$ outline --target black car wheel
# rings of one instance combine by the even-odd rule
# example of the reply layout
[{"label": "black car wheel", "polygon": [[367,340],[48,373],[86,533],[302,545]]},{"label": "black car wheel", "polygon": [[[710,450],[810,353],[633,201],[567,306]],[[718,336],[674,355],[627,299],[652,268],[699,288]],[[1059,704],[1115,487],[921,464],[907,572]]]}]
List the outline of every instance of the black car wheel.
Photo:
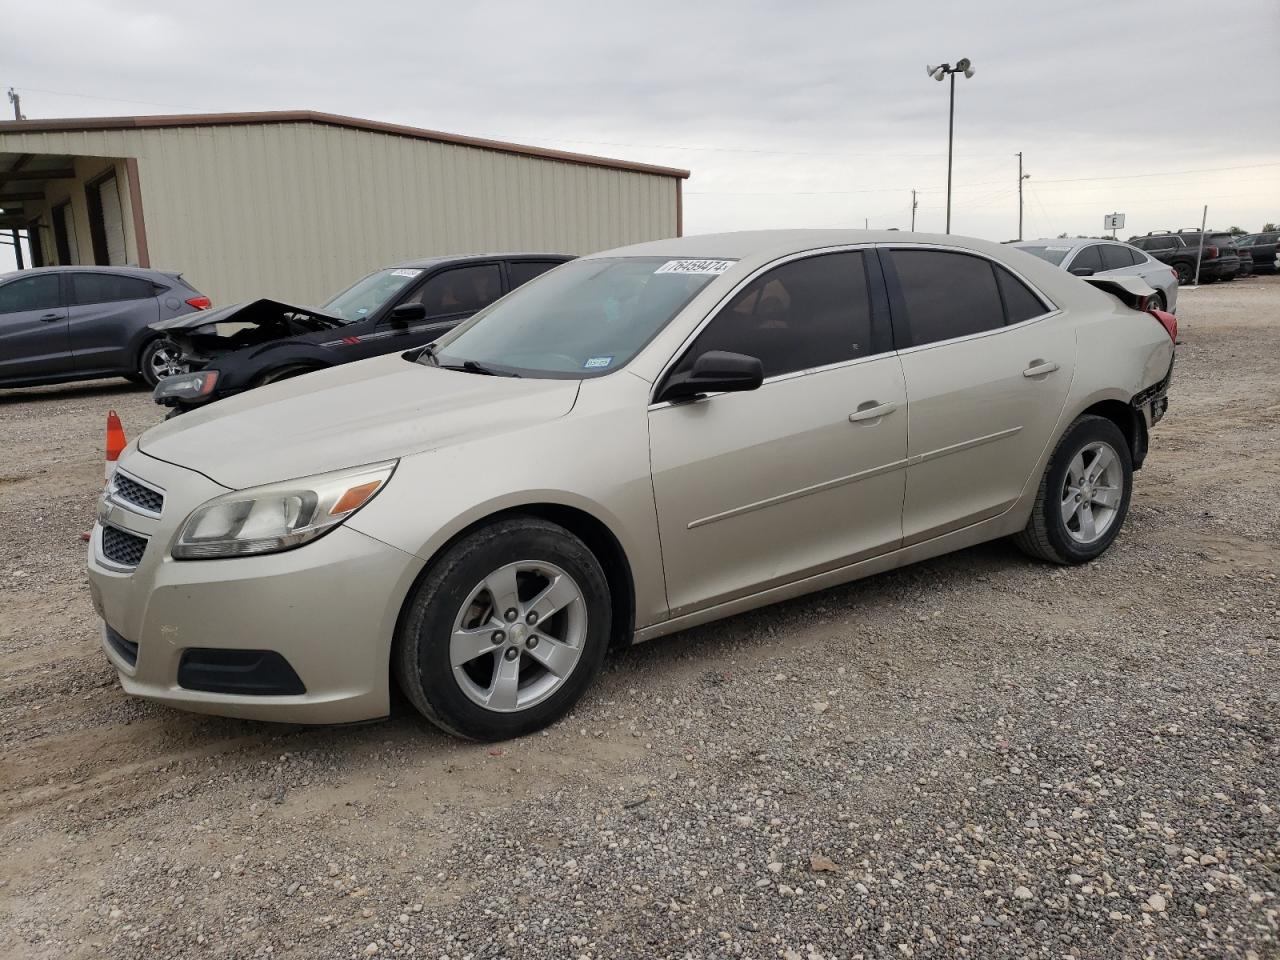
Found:
[{"label": "black car wheel", "polygon": [[424,716],[450,733],[488,741],[523,736],[558,720],[577,702],[599,672],[608,649],[612,618],[611,594],[602,566],[587,546],[569,530],[540,518],[516,516],[486,526],[458,541],[433,562],[410,595],[400,619],[391,663],[400,688]]},{"label": "black car wheel", "polygon": [[1184,285],[1191,284],[1193,277],[1193,267],[1187,263],[1180,262],[1174,265],[1179,284]]},{"label": "black car wheel", "polygon": [[1015,544],[1028,555],[1055,563],[1067,565],[1086,563],[1101,555],[1117,537],[1127,515],[1132,489],[1132,457],[1126,438],[1114,422],[1102,417],[1090,415],[1078,418],[1060,440],[1045,470],[1027,526],[1013,537]]},{"label": "black car wheel", "polygon": [[157,337],[146,344],[140,354],[137,375],[148,387],[154,388],[160,379],[177,374],[186,372],[186,366],[183,361],[181,351],[176,344],[164,337]]}]

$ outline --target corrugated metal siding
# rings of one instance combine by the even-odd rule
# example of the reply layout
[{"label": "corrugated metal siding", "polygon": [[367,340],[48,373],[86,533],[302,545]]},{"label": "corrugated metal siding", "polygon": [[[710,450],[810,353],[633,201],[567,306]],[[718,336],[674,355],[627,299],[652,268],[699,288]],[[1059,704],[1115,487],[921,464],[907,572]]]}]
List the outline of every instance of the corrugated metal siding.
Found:
[{"label": "corrugated metal siding", "polygon": [[[222,303],[267,294],[303,302],[320,302],[363,273],[390,262],[427,255],[522,249],[582,253],[676,234],[676,180],[667,176],[618,170],[309,123],[14,134],[0,134],[0,151],[105,157],[137,157],[152,267],[183,270],[192,282]],[[126,213],[131,258],[137,254]]]}]

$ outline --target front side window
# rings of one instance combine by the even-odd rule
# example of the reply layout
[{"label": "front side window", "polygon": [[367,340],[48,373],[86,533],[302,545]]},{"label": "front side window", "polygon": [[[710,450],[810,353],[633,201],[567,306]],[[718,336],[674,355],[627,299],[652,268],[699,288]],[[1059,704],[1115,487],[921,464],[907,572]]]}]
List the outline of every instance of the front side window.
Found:
[{"label": "front side window", "polygon": [[676,259],[664,257],[588,258],[571,262],[508,295],[441,340],[434,354],[423,354],[419,362],[461,367],[467,364],[500,373],[563,379],[602,376],[625,365],[703,288],[731,266],[733,261]]},{"label": "front side window", "polygon": [[0,285],[0,314],[6,314],[30,311],[55,309],[61,306],[58,274],[44,274],[39,276],[21,278]]},{"label": "front side window", "polygon": [[424,271],[420,268],[389,268],[378,271],[363,278],[331,299],[320,308],[325,314],[348,323],[361,321],[380,310],[386,303],[420,278]]},{"label": "front side window", "polygon": [[1004,326],[1004,311],[992,264],[984,258],[966,254],[942,251],[897,249],[892,255],[906,307],[911,343],[916,346],[992,330]]},{"label": "front side window", "polygon": [[702,352],[725,351],[755,357],[761,361],[766,378],[850,360],[872,353],[871,315],[863,253],[855,251],[826,254],[793,261],[766,272],[747,285],[704,329],[673,371],[674,375],[688,371]]},{"label": "front side window", "polygon": [[428,318],[434,318],[473,313],[493,302],[501,296],[501,272],[498,264],[483,264],[448,269],[429,278],[421,289],[410,296],[405,303],[423,303]]},{"label": "front side window", "polygon": [[148,281],[134,277],[103,273],[76,273],[70,275],[70,286],[69,303],[73,305],[84,305],[153,298],[155,294],[155,287]]},{"label": "front side window", "polygon": [[1131,266],[1135,263],[1127,248],[1117,245],[1102,245],[1101,250],[1103,270],[1114,270]]},{"label": "front side window", "polygon": [[1070,263],[1070,269],[1087,268],[1097,271],[1104,269],[1098,245],[1094,244],[1080,249]]}]

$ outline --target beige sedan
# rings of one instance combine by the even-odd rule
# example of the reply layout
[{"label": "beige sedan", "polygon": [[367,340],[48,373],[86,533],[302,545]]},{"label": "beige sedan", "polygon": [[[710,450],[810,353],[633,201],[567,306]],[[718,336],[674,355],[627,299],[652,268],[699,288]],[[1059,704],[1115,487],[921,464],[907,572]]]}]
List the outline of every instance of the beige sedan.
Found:
[{"label": "beige sedan", "polygon": [[362,361],[230,398],[151,429],[126,450],[101,502],[89,552],[89,578],[108,654],[127,692],[192,711],[289,722],[351,722],[388,714],[391,676],[426,717],[459,735],[490,740],[528,733],[562,716],[587,689],[612,646],[640,641],[1007,535],[1031,555],[1060,564],[1091,561],[1119,535],[1150,428],[1164,412],[1174,353],[1174,319],[1142,311],[1145,284],[1123,278],[1087,283],[1017,249],[958,237],[842,231],[777,231],[672,239],[598,254],[563,265],[502,299],[425,350]]}]

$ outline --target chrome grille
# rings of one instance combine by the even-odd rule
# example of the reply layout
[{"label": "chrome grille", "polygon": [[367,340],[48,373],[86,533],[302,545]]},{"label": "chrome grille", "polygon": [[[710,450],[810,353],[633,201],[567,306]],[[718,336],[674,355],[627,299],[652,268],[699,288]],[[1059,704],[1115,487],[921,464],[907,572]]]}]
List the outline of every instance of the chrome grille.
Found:
[{"label": "chrome grille", "polygon": [[153,514],[160,515],[164,502],[164,497],[162,493],[138,482],[118,470],[111,479],[111,484],[114,496],[121,501],[131,504]]},{"label": "chrome grille", "polygon": [[147,539],[112,526],[103,526],[101,539],[103,556],[112,563],[122,567],[136,567],[143,555],[147,544]]}]

